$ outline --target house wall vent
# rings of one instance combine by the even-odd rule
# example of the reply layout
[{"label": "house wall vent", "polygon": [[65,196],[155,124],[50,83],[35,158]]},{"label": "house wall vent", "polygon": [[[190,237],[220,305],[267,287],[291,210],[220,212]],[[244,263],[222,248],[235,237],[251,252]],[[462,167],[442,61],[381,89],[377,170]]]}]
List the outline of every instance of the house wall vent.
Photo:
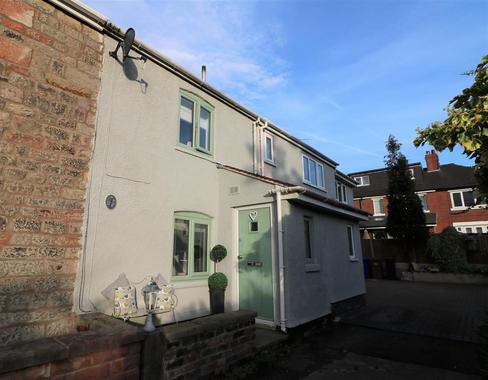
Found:
[{"label": "house wall vent", "polygon": [[229,195],[234,195],[239,194],[240,190],[239,186],[231,186],[229,189]]}]

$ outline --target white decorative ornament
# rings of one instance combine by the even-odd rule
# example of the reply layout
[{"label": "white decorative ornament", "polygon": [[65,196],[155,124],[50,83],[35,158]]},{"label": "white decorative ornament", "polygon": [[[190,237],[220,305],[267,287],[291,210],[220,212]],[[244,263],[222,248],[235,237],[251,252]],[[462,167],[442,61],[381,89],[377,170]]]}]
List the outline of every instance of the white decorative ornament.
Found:
[{"label": "white decorative ornament", "polygon": [[253,211],[249,213],[249,218],[250,218],[252,222],[255,222],[256,220],[256,216],[257,218],[258,213],[257,211]]}]

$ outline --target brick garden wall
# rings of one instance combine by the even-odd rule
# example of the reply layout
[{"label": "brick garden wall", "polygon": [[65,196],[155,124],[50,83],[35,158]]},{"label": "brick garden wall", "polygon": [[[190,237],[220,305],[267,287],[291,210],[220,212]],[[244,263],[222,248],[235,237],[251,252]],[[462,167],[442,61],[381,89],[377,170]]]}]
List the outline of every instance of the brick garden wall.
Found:
[{"label": "brick garden wall", "polygon": [[254,355],[255,347],[255,312],[245,311],[238,311],[229,313],[219,314],[161,328],[165,345],[163,352],[162,379],[166,380],[210,378],[216,375],[221,375],[232,366]]},{"label": "brick garden wall", "polygon": [[41,0],[0,0],[0,345],[46,336],[58,335],[71,331],[73,324],[70,312],[72,308],[74,282],[82,247],[82,231],[89,164],[95,128],[96,103],[100,81],[102,42],[100,34]]},{"label": "brick garden wall", "polygon": [[77,379],[136,380],[141,378],[140,364],[145,335],[140,329],[109,317],[103,315],[95,316],[91,326],[91,330],[58,338],[46,338],[30,343],[17,345],[9,350],[0,351],[0,380],[57,379]]}]

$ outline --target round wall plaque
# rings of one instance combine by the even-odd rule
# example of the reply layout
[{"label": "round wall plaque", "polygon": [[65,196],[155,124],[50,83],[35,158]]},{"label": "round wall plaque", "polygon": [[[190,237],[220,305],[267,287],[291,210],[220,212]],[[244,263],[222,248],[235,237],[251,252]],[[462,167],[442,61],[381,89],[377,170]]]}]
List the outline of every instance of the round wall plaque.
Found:
[{"label": "round wall plaque", "polygon": [[113,209],[116,207],[117,201],[115,196],[111,194],[106,197],[105,203],[108,209]]}]

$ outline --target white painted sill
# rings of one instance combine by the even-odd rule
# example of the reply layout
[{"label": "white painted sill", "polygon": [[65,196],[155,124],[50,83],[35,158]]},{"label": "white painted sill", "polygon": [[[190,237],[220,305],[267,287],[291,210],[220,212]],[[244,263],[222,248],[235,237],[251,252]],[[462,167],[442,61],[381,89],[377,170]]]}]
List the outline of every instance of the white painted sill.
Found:
[{"label": "white painted sill", "polygon": [[273,161],[267,160],[265,159],[263,160],[265,164],[275,167],[277,166],[275,162]]},{"label": "white painted sill", "polygon": [[306,264],[305,267],[305,272],[319,272],[320,270],[320,264]]}]

